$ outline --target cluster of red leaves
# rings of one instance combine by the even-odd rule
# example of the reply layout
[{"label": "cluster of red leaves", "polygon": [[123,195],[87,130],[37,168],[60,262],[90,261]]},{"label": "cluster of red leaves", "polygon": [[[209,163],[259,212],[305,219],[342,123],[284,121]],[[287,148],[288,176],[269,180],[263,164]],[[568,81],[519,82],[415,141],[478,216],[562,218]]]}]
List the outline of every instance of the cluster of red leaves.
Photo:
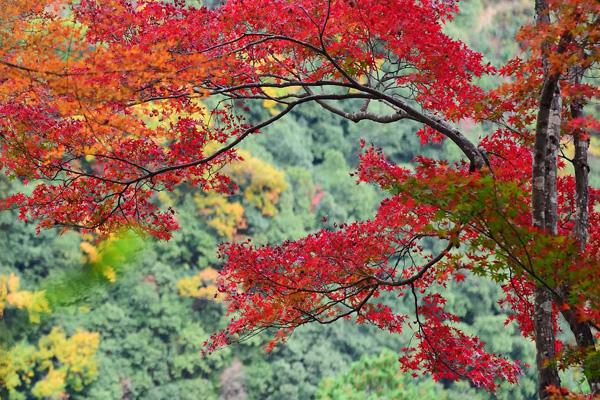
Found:
[{"label": "cluster of red leaves", "polygon": [[[470,105],[482,99],[483,91],[472,83],[472,78],[495,71],[492,66],[483,64],[481,55],[443,33],[443,23],[452,19],[458,8],[455,1],[373,0],[359,2],[346,0],[307,0],[292,2],[285,0],[229,1],[215,10],[184,8],[176,1],[173,5],[152,1],[135,2],[135,7],[125,0],[108,3],[88,0],[82,1],[77,11],[81,21],[90,27],[86,36],[94,41],[114,43],[135,43],[141,46],[157,43],[171,43],[175,36],[178,42],[171,49],[172,54],[182,58],[201,55],[210,71],[204,79],[196,81],[199,87],[238,87],[237,95],[263,94],[262,89],[255,87],[256,82],[280,84],[293,82],[318,83],[357,84],[373,74],[403,90],[405,96],[415,100],[425,109],[442,112],[450,119],[464,117]],[[115,25],[123,31],[115,33]],[[190,68],[196,67],[192,58]],[[384,60],[391,66],[383,67]]]},{"label": "cluster of red leaves", "polygon": [[515,384],[521,372],[518,363],[514,364],[500,356],[485,352],[484,345],[478,338],[469,336],[446,322],[457,322],[459,318],[444,310],[445,299],[440,294],[426,295],[422,300],[422,304],[417,309],[417,315],[422,315],[423,319],[417,319],[419,329],[415,336],[420,340],[417,348],[403,348],[404,354],[399,359],[404,372],[419,371],[432,371],[434,379],[447,379],[451,380],[466,379],[477,387],[481,387],[493,391],[496,387],[495,379]]},{"label": "cluster of red leaves", "polygon": [[[59,120],[45,108],[7,104],[0,107],[1,125],[4,129],[2,165],[9,174],[30,180],[50,181],[37,185],[27,199],[19,194],[7,200],[22,207],[24,219],[32,218],[40,221],[40,228],[61,225],[105,232],[115,231],[124,225],[139,226],[158,237],[167,238],[176,227],[171,210],[160,212],[152,200],[154,193],[160,190],[169,190],[184,182],[209,190],[228,191],[230,186],[227,178],[213,172],[220,166],[237,159],[234,153],[226,152],[215,158],[214,164],[191,165],[184,170],[178,169],[169,170],[170,166],[192,163],[199,157],[207,156],[205,148],[210,141],[223,142],[231,134],[235,136],[238,128],[225,113],[221,119],[225,127],[223,131],[202,126],[199,121],[183,118],[170,125],[167,132],[159,132],[140,125],[134,135],[123,135],[119,126],[106,121],[106,132],[98,138],[96,129],[88,130],[87,122],[72,118]],[[162,134],[178,137],[165,145]],[[116,113],[110,120],[117,123],[125,123]],[[16,152],[12,149],[20,150],[26,153]]]},{"label": "cluster of red leaves", "polygon": [[[559,86],[562,103],[561,123],[562,149],[564,158],[568,160],[569,146],[575,139],[589,142],[590,135],[600,130],[600,122],[592,116],[574,117],[572,106],[589,104],[600,98],[600,88],[591,81],[581,81],[582,72],[594,67],[600,60],[600,31],[599,26],[600,4],[593,0],[547,1],[549,19],[541,18],[537,23],[525,25],[517,35],[523,53],[513,58],[499,72],[507,81],[488,94],[484,105],[477,107],[476,119],[497,122],[514,133],[515,140],[523,149],[532,144],[534,136],[530,128],[537,116],[540,90],[544,82],[544,69],[548,76],[556,75],[561,77]],[[560,217],[558,228],[559,237],[549,240],[542,240],[540,245],[531,247],[530,251],[541,255],[542,259],[535,268],[543,279],[556,287],[562,284],[575,288],[569,299],[557,306],[568,310],[572,308],[580,321],[587,321],[597,325],[599,318],[599,294],[595,283],[600,276],[598,209],[598,191],[590,188],[588,243],[583,251],[577,249],[572,237],[576,214],[575,181],[572,176],[564,174],[558,178],[558,210]],[[525,304],[524,299],[531,298],[533,283],[516,276],[503,288],[507,294],[506,304],[518,311],[515,316],[525,335],[534,335],[530,318],[525,316],[532,310],[531,303]],[[525,162],[520,162],[522,156],[512,157],[514,167],[519,169],[526,168],[525,174],[530,175],[530,155]],[[565,168],[565,162],[559,158],[559,168]],[[487,149],[492,155],[500,149]],[[556,257],[554,263],[546,259]],[[505,153],[506,160],[512,159]]]},{"label": "cluster of red leaves", "polygon": [[522,279],[510,278],[508,282],[501,287],[506,296],[499,301],[500,305],[508,308],[513,311],[505,321],[506,326],[514,320],[518,323],[523,336],[533,338],[534,334],[533,318],[534,310],[532,301],[535,289],[535,284],[531,281]]},{"label": "cluster of red leaves", "polygon": [[[457,317],[444,310],[444,299],[434,288],[444,288],[449,279],[464,280],[461,268],[490,277],[502,284],[506,297],[499,302],[512,310],[507,322],[516,321],[525,336],[533,337],[533,292],[537,284],[549,284],[556,288],[568,281],[578,298],[573,298],[568,305],[587,318],[597,320],[593,310],[600,309],[597,294],[590,283],[599,280],[597,249],[600,232],[597,227],[590,228],[590,242],[584,254],[577,254],[575,241],[569,238],[573,223],[570,218],[574,211],[572,177],[564,177],[559,180],[560,236],[553,237],[532,227],[529,207],[531,154],[517,135],[504,131],[498,131],[481,142],[490,156],[490,170],[470,173],[464,164],[454,165],[419,157],[417,169],[412,171],[389,162],[380,150],[371,147],[363,153],[357,174],[359,181],[375,183],[392,195],[381,203],[375,219],[340,226],[336,231],[322,230],[306,238],[276,246],[253,247],[250,242],[222,246],[221,253],[227,259],[219,283],[233,317],[228,329],[213,336],[207,347],[211,350],[269,328],[278,328],[271,345],[283,340],[298,326],[309,322],[329,323],[342,318],[353,318],[359,323],[367,322],[392,332],[400,332],[408,326],[416,331],[417,345],[406,349],[400,359],[405,370],[429,372],[437,379],[468,379],[475,385],[495,390],[497,380],[514,382],[519,374],[520,368],[497,355],[486,354],[483,343],[456,328]],[[416,323],[405,315],[396,313],[379,299],[383,292],[394,292],[399,297],[414,295]],[[425,238],[441,240],[447,246],[441,252],[432,254],[424,249],[420,241]],[[597,200],[590,205],[590,217],[595,222],[600,216],[595,208]]]},{"label": "cluster of red leaves", "polygon": [[[177,47],[178,37],[174,32],[150,39],[136,40],[136,31],[131,21],[119,21],[130,11],[127,2],[103,2],[112,15],[100,26],[108,26],[116,40],[97,37],[83,24],[90,22],[81,11],[89,2],[81,2],[77,7],[67,2],[56,2],[58,7],[40,6],[39,2],[12,2],[0,19],[0,130],[1,140],[0,167],[9,175],[37,183],[29,196],[18,195],[4,202],[8,205],[22,207],[22,218],[40,220],[40,228],[64,226],[107,233],[126,225],[137,226],[160,238],[168,238],[176,225],[172,210],[158,210],[153,199],[155,191],[168,190],[184,182],[209,190],[229,191],[230,181],[217,173],[220,167],[237,158],[232,150],[214,153],[215,143],[225,143],[238,137],[245,129],[244,122],[226,109],[208,111],[194,100],[202,95],[193,84],[206,76],[203,55],[189,54],[180,57],[171,50]],[[151,7],[147,7],[145,21],[157,21]],[[210,162],[197,162],[209,156]],[[119,28],[132,30],[120,33]]]},{"label": "cluster of red leaves", "polygon": [[[459,180],[475,186],[477,181],[463,168],[456,169],[424,159],[415,173],[388,162],[380,151],[370,147],[362,156],[358,176],[361,181],[375,182],[384,189],[397,194],[383,201],[374,219],[341,226],[333,231],[324,230],[300,240],[272,247],[253,247],[249,242],[224,246],[221,251],[228,260],[221,274],[220,287],[230,305],[229,311],[235,314],[227,330],[214,336],[208,347],[212,349],[268,328],[279,328],[271,345],[282,340],[295,328],[309,322],[331,323],[341,318],[355,318],[358,323],[368,322],[391,332],[400,332],[406,325],[413,326],[405,315],[395,313],[391,307],[378,300],[382,292],[393,291],[401,298],[410,287],[418,303],[415,291],[423,294],[437,284],[442,285],[454,275],[457,259],[450,252],[451,248],[459,246],[460,235],[468,234],[461,221],[438,217],[444,211],[439,204],[427,203],[409,194],[403,186],[415,179],[429,182],[428,191],[447,190]],[[419,348],[407,349],[401,361],[406,369],[429,371],[437,378],[467,378],[477,385],[493,390],[496,378],[517,380],[519,368],[496,356],[486,354],[477,339],[467,336],[451,325],[457,318],[443,310],[442,296],[429,294],[414,309],[423,321],[418,323]],[[438,254],[431,254],[423,248],[421,241],[426,238],[443,238],[447,246]],[[443,349],[431,349],[431,343],[444,344]]]},{"label": "cluster of red leaves", "polygon": [[[37,187],[29,196],[17,195],[8,202],[22,208],[23,218],[39,220],[41,228],[64,226],[107,233],[123,225],[136,226],[165,239],[176,226],[171,210],[157,210],[152,194],[184,182],[206,189],[226,190],[229,183],[216,172],[236,155],[225,145],[248,133],[248,126],[228,116],[228,110],[207,111],[193,99],[234,86],[236,97],[266,96],[259,84],[323,83],[340,87],[357,85],[375,75],[393,84],[426,109],[443,113],[449,118],[460,118],[469,107],[465,105],[481,100],[483,92],[470,80],[493,70],[482,63],[481,55],[441,32],[445,21],[450,20],[458,9],[454,1],[376,0],[358,2],[345,0],[263,1],[230,1],[215,10],[189,7],[183,2],[81,0],[83,1],[11,2],[0,21],[2,36],[0,48],[0,131],[3,139],[0,166],[10,175],[37,182]],[[220,121],[217,127],[204,123],[210,114]],[[215,151],[214,143],[220,143],[222,151]]]},{"label": "cluster of red leaves", "polygon": [[[544,67],[551,74],[561,74],[560,89],[563,105],[563,134],[572,135],[577,129],[598,130],[598,122],[589,116],[579,119],[572,119],[569,112],[569,106],[575,101],[586,103],[600,98],[600,88],[592,83],[580,81],[574,78],[578,71],[585,71],[600,61],[600,30],[598,26],[600,11],[600,6],[596,0],[549,0],[547,13],[551,15],[551,23],[541,22],[525,25],[516,36],[523,52],[513,58],[498,71],[507,81],[486,95],[485,104],[475,108],[474,118],[486,120],[500,121],[531,140],[533,136],[529,128],[537,116],[539,96],[544,77]],[[542,60],[543,55],[546,59],[546,66]]]}]

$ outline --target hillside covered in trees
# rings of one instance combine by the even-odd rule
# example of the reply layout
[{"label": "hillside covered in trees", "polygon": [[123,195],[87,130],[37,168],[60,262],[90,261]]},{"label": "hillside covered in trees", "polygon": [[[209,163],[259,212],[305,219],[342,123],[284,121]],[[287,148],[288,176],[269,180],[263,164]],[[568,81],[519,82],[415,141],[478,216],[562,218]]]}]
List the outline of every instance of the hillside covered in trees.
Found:
[{"label": "hillside covered in trees", "polygon": [[[134,230],[116,229],[106,235],[61,228],[43,229],[17,209],[2,210],[0,218],[0,399],[179,399],[183,400],[306,399],[334,400],[415,399],[537,399],[536,344],[522,333],[506,295],[505,285],[469,269],[455,274],[439,290],[445,296],[445,308],[460,319],[454,324],[468,335],[478,336],[488,352],[519,361],[523,367],[517,383],[501,382],[492,394],[469,381],[400,370],[398,354],[415,343],[415,331],[387,332],[372,324],[351,321],[341,318],[333,323],[301,325],[281,344],[268,351],[269,332],[255,334],[210,353],[205,352],[211,335],[228,327],[227,295],[219,290],[219,273],[226,262],[219,252],[220,243],[252,241],[255,246],[289,243],[323,229],[333,231],[352,222],[374,218],[381,202],[390,194],[383,188],[357,181],[359,160],[366,152],[360,145],[382,148],[389,162],[414,171],[416,157],[458,162],[463,156],[450,139],[435,140],[415,134],[424,124],[413,121],[391,124],[363,121],[357,123],[324,110],[320,104],[311,101],[296,108],[276,123],[241,141],[237,155],[217,170],[238,188],[232,192],[206,191],[186,181],[155,193],[152,201],[173,213],[179,227],[167,241]],[[444,32],[467,43],[495,67],[501,68],[520,48],[513,36],[536,12],[528,0],[462,0],[458,16],[444,27]],[[255,124],[278,115],[285,107],[279,102],[266,98],[241,111],[245,119]],[[580,367],[560,370],[562,385],[576,392],[589,393],[590,388]],[[148,129],[166,130],[186,117],[176,114],[144,112],[143,119]],[[590,185],[600,186],[600,138],[595,131],[590,137]],[[465,117],[456,124],[477,144],[497,128],[491,124],[477,124]],[[21,192],[32,193],[18,173],[0,177],[0,199]],[[411,315],[414,298],[383,291],[379,303],[393,304],[397,312]],[[478,85],[487,90],[496,86],[505,78],[494,75],[476,78]],[[566,343],[575,343],[567,323],[560,319],[557,336]],[[198,107],[215,107],[221,99],[210,97],[190,100]],[[420,244],[433,255],[444,247],[433,239],[425,239]],[[100,156],[89,155],[80,163],[87,169]],[[276,99],[286,94],[276,87],[266,94]],[[600,111],[592,102],[585,110],[596,117]],[[383,112],[385,107],[376,102],[371,109]],[[360,108],[362,100],[352,99],[351,104]],[[7,35],[3,30],[0,36],[0,48]],[[575,151],[572,145],[564,145],[567,153]],[[190,8],[200,2],[187,1]]]}]

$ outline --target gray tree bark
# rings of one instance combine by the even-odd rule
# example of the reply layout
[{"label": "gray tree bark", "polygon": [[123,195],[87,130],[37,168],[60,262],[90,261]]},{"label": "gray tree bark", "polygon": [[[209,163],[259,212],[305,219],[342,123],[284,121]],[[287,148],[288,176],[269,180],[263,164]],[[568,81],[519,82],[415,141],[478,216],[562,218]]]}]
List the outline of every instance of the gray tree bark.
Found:
[{"label": "gray tree bark", "polygon": [[[552,234],[556,234],[558,217],[557,208],[557,190],[556,186],[557,166],[557,158],[560,130],[560,113],[561,107],[560,94],[558,90],[558,79],[548,79],[542,92],[536,130],[536,137],[534,153],[532,204],[533,222],[535,226]],[[534,303],[534,324],[537,355],[536,360],[538,371],[538,395],[540,399],[550,398],[547,392],[547,386],[561,386],[557,368],[553,361],[556,355],[555,348],[556,333],[554,328],[553,305],[554,296],[545,286],[540,286],[536,289]]]},{"label": "gray tree bark", "polygon": [[[575,201],[576,199],[575,225],[573,233],[578,242],[580,251],[584,251],[587,242],[589,222],[589,171],[588,160],[589,138],[585,136],[583,132],[578,131],[574,133],[574,142],[575,152],[573,160],[576,186]],[[595,349],[595,339],[589,324],[579,321],[572,310],[563,308],[561,312],[563,316],[568,323],[573,333],[578,347],[583,351]],[[592,394],[596,395],[600,394],[600,376],[596,376],[584,365],[583,370],[590,387]],[[571,116],[573,119],[583,117],[583,103],[575,99],[570,106]],[[580,83],[584,71],[579,68],[575,68],[571,71],[573,75],[572,79],[575,84]],[[564,287],[561,291],[566,298],[568,298],[569,292],[569,287]]]},{"label": "gray tree bark", "polygon": [[[534,151],[532,185],[532,217],[534,226],[550,233],[556,233],[557,221],[558,217],[556,203],[557,196],[556,189],[556,155],[560,131],[560,96],[558,84],[560,76],[556,74],[550,75],[546,55],[549,47],[542,49],[544,68],[544,83],[540,97],[536,125]],[[553,301],[553,295],[545,286],[538,286],[535,293],[534,304],[534,324],[536,348],[536,363],[538,371],[538,395],[540,399],[546,399],[550,397],[547,391],[548,386],[560,387],[560,380],[556,366],[553,362],[556,355],[555,348],[556,333],[554,327],[552,307]],[[535,6],[538,24],[550,22],[546,0],[535,0]]]}]

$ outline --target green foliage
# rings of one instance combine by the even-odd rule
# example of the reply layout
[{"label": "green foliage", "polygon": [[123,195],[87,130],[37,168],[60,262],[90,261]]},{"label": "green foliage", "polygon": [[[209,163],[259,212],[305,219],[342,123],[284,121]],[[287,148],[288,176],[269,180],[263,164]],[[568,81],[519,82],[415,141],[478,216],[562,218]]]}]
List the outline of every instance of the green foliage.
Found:
[{"label": "green foliage", "polygon": [[[72,250],[81,242],[79,236],[72,232],[60,235],[55,232],[45,231],[35,235],[33,224],[26,224],[17,220],[18,212],[0,212],[0,274],[6,274],[12,272],[17,273],[26,283],[34,285],[49,275],[51,271],[69,268],[80,263],[81,253]],[[23,186],[16,181],[10,182],[6,177],[0,177],[0,192],[2,196],[23,190]]]},{"label": "green foliage", "polygon": [[363,326],[346,321],[326,326],[308,325],[298,330],[284,346],[279,346],[267,355],[253,343],[250,349],[244,347],[238,356],[248,366],[247,373],[248,390],[252,399],[307,399],[314,398],[318,385],[323,377],[336,375],[344,371],[352,362],[365,354],[386,349],[400,348],[407,338],[402,338],[382,332],[373,326]]},{"label": "green foliage", "polygon": [[316,206],[317,214],[338,222],[366,219],[373,216],[373,211],[379,199],[373,187],[369,186],[357,186],[353,178],[349,176],[350,167],[340,152],[334,149],[325,151],[323,162],[315,167],[315,174],[322,189],[325,193],[322,200]]},{"label": "green foliage", "polygon": [[346,372],[335,378],[327,378],[322,381],[315,397],[320,400],[409,400],[413,399],[432,400],[441,400],[448,399],[448,393],[444,392],[444,386],[429,379],[419,381],[411,376],[400,372],[396,354],[388,350],[383,352],[378,357],[364,357],[360,360],[352,364]]},{"label": "green foliage", "polygon": [[[203,398],[215,398],[216,384],[209,378],[222,368],[229,353],[223,352],[209,359],[201,357],[200,352],[202,343],[216,326],[210,319],[221,314],[219,307],[209,303],[198,307],[206,309],[196,314],[192,308],[192,301],[180,297],[176,289],[177,277],[182,275],[180,271],[160,261],[157,253],[150,249],[139,254],[132,273],[126,275],[115,283],[96,303],[87,314],[63,315],[63,324],[67,326],[82,324],[102,333],[103,339],[100,350],[101,356],[98,383],[91,388],[85,399],[121,398],[126,395],[135,398],[182,398],[182,387],[195,388],[195,393],[204,393]],[[162,393],[161,397],[156,397],[158,393]]]},{"label": "green foliage", "polygon": [[62,271],[58,271],[40,284],[41,288],[52,307],[58,307],[73,304],[80,304],[95,293],[101,292],[118,278],[124,274],[126,269],[132,266],[130,262],[143,246],[143,238],[133,231],[124,231],[102,241],[97,247],[83,241],[80,246],[87,254],[87,259],[84,265],[66,269]]}]

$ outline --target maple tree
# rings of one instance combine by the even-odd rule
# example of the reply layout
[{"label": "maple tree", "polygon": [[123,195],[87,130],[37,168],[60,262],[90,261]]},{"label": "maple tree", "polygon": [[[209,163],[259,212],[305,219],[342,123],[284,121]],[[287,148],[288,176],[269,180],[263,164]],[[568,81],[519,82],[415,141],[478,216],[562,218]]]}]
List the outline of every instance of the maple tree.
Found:
[{"label": "maple tree", "polygon": [[[365,147],[357,172],[358,181],[374,183],[389,193],[373,219],[339,226],[280,246],[255,247],[250,243],[227,244],[220,249],[226,260],[218,285],[233,315],[229,328],[211,338],[210,349],[277,327],[273,344],[283,340],[297,327],[309,322],[328,323],[347,317],[391,331],[414,329],[417,343],[403,349],[400,359],[402,370],[430,372],[436,379],[466,379],[493,392],[498,380],[517,382],[521,366],[486,351],[484,344],[454,327],[457,317],[444,308],[443,289],[449,279],[464,280],[466,270],[492,278],[507,292],[503,303],[512,309],[522,332],[537,342],[540,398],[561,394],[558,365],[581,364],[592,391],[600,390],[600,375],[594,333],[600,323],[598,282],[600,234],[599,191],[589,187],[587,159],[590,132],[600,124],[593,117],[584,115],[584,106],[600,94],[598,87],[583,77],[600,59],[600,7],[595,0],[536,0],[537,19],[518,34],[524,50],[499,71],[508,81],[489,93],[477,86],[476,78],[497,72],[481,55],[442,31],[459,9],[453,0],[376,0],[230,1],[214,9],[189,7],[183,2],[81,0],[77,3],[8,1],[0,21],[0,107],[1,167],[10,175],[37,182],[32,194],[18,194],[5,199],[5,207],[20,207],[22,219],[39,219],[40,228],[63,226],[104,235],[127,225],[166,239],[177,226],[173,209],[159,210],[153,195],[184,183],[227,194],[236,186],[221,168],[240,158],[234,147],[247,137],[276,122],[301,104],[312,102],[347,120],[388,123],[411,119],[424,125],[418,133],[424,142],[450,139],[468,160],[454,164],[418,157],[414,171],[396,166],[374,147]],[[464,118],[497,126],[478,145],[455,126]],[[576,338],[576,349],[562,349],[556,337],[558,314],[563,314]],[[247,122],[240,114],[254,101],[268,107],[271,117],[257,123]],[[411,316],[395,313],[386,292],[412,299],[415,313]],[[570,140],[576,156],[559,158],[560,149]],[[211,109],[197,100],[208,95],[219,100]],[[573,165],[575,177],[557,174],[566,167],[565,159]],[[387,107],[388,113],[374,112],[373,102]]]}]

